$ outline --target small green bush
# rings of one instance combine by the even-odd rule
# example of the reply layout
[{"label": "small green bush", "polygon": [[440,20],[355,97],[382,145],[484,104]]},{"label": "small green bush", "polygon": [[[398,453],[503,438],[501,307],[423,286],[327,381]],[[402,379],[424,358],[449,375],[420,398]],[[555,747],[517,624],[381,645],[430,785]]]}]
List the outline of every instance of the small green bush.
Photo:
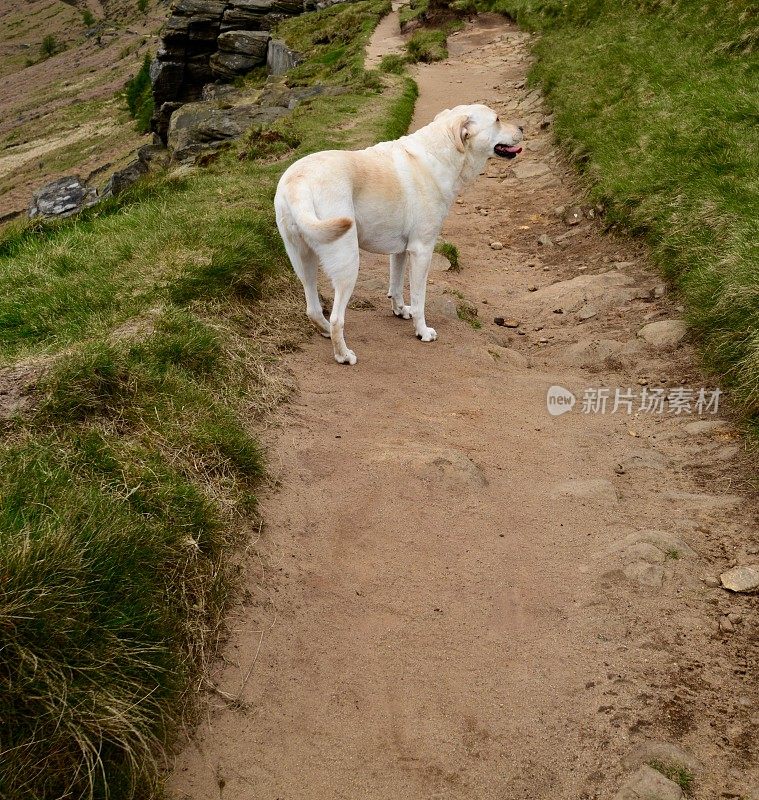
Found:
[{"label": "small green bush", "polygon": [[138,0],[137,5],[139,11],[144,14],[147,13],[148,5],[150,0]]},{"label": "small green bush", "polygon": [[82,11],[82,21],[88,28],[94,25],[96,21],[95,17],[90,9],[87,8]]},{"label": "small green bush", "polygon": [[150,74],[151,58],[149,54],[145,54],[142,65],[136,75],[127,82],[125,93],[127,105],[131,116],[136,120],[138,132],[145,133],[150,130],[150,122],[154,109],[154,104]]},{"label": "small green bush", "polygon": [[44,37],[40,47],[40,58],[45,59],[54,55],[59,51],[60,46],[55,36],[51,34],[49,34]]}]

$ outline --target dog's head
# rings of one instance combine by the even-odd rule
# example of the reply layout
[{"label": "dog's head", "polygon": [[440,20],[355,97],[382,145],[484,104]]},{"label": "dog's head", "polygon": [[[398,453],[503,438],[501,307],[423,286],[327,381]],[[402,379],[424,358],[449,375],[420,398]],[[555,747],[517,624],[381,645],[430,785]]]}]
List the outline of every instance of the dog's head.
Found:
[{"label": "dog's head", "polygon": [[485,105],[474,104],[457,106],[452,109],[447,109],[441,112],[435,117],[435,121],[441,121],[448,125],[454,145],[459,152],[464,153],[469,149],[473,153],[486,158],[494,156],[512,159],[523,149],[517,145],[523,138],[522,128],[501,121],[497,113]]}]

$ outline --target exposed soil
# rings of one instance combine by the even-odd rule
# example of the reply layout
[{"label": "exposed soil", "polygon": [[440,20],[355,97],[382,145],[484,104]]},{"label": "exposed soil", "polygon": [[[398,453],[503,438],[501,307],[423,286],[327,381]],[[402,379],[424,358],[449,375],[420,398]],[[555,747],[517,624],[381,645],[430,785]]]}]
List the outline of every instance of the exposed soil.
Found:
[{"label": "exposed soil", "polygon": [[[417,70],[421,92],[414,128],[453,104],[483,101],[525,126],[526,150],[516,161],[494,160],[449,215],[443,235],[461,250],[463,271],[453,274],[437,256],[429,293],[427,321],[438,330],[439,341],[423,345],[388,309],[385,259],[366,255],[345,334],[360,360],[355,368],[337,366],[329,343],[317,335],[288,360],[300,390],[269,442],[274,485],[261,504],[266,527],[251,559],[245,599],[231,619],[231,639],[211,681],[237,703],[209,694],[206,717],[178,756],[169,787],[177,798],[378,798],[434,798],[568,800],[613,797],[632,767],[626,759],[637,744],[653,738],[681,745],[699,762],[692,795],[699,800],[758,796],[756,616],[753,599],[708,586],[731,562],[750,563],[759,557],[755,504],[740,478],[741,441],[728,423],[692,426],[694,415],[666,413],[611,412],[615,390],[704,386],[689,345],[658,351],[635,335],[646,322],[678,317],[676,300],[651,295],[658,280],[638,243],[606,234],[597,214],[570,227],[554,210],[582,200],[575,178],[554,145],[540,94],[524,87],[530,37],[503,19],[486,15],[450,39],[450,58]],[[579,397],[573,412],[554,417],[546,411],[546,392],[551,385],[565,386]],[[581,413],[586,387],[611,387],[608,413]],[[495,325],[494,317],[515,318],[517,329]]]},{"label": "exposed soil", "polygon": [[[139,68],[146,52],[155,52],[158,32],[167,14],[167,4],[151,0],[146,14],[139,13],[136,0],[81,0],[65,3],[60,0],[6,0],[0,9],[0,75],[5,83],[0,98],[0,217],[27,209],[33,190],[62,175],[78,174],[97,186],[105,182],[112,171],[133,158],[135,149],[151,139],[138,133],[122,102],[115,97]],[[40,47],[45,36],[54,36],[59,52],[48,58],[41,58]],[[81,16],[86,8],[95,16],[95,24],[88,27]]]}]

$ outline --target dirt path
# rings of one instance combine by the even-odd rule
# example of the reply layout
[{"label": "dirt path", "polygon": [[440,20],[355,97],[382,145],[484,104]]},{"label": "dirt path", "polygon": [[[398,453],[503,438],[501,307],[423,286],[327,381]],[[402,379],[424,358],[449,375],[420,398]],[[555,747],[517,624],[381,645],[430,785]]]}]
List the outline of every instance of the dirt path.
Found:
[{"label": "dirt path", "polygon": [[[656,350],[635,335],[646,323],[678,316],[668,296],[652,299],[655,275],[634,243],[604,235],[596,218],[569,227],[553,209],[578,202],[571,173],[552,144],[538,93],[522,88],[529,60],[527,36],[499,18],[486,17],[451,38],[450,59],[418,70],[421,95],[413,126],[421,126],[446,105],[483,100],[524,125],[528,148],[516,162],[495,161],[452,211],[443,234],[461,249],[463,271],[433,273],[428,319],[440,338],[424,346],[388,309],[385,260],[367,256],[345,330],[360,362],[351,370],[334,364],[329,343],[316,336],[289,361],[301,390],[271,445],[272,466],[280,487],[264,500],[265,531],[224,660],[213,681],[242,704],[210,700],[207,717],[178,759],[171,784],[176,797],[200,799],[452,798],[550,800],[611,798],[645,758],[635,748],[654,739],[681,746],[691,759],[696,799],[757,797],[756,617],[749,599],[709,585],[731,562],[750,563],[759,549],[751,503],[735,487],[738,440],[726,423],[673,414],[611,412],[615,386],[640,394],[644,387],[701,387],[689,349]],[[579,397],[573,412],[554,417],[546,412],[547,388],[565,386]],[[613,387],[607,414],[580,412],[585,387]],[[476,315],[479,331],[457,317],[457,305]],[[497,315],[521,322],[515,330],[493,324]]]}]

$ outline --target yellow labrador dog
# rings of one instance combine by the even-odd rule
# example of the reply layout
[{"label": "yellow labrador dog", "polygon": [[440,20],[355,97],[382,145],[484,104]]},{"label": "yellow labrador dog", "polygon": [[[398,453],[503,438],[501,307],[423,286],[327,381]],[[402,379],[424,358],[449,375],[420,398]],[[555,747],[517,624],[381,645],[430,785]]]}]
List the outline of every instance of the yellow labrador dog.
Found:
[{"label": "yellow labrador dog", "polygon": [[[521,150],[522,129],[501,122],[496,112],[484,105],[464,105],[440,112],[431,123],[412,134],[359,151],[327,151],[310,154],[289,167],[280,179],[275,198],[276,221],[294,270],[304,286],[308,315],[323,335],[332,339],[336,362],[355,365],[357,355],[347,347],[344,337],[345,311],[357,280],[360,249],[390,256],[389,296],[394,315],[413,320],[416,336],[424,342],[435,341],[438,333],[425,322],[426,281],[431,257],[443,223],[457,194],[481,173],[489,157],[514,158]],[[320,264],[334,286],[334,300],[329,322],[324,316],[317,290],[317,272]],[[403,300],[404,274],[407,260],[410,268],[410,307]]]}]

